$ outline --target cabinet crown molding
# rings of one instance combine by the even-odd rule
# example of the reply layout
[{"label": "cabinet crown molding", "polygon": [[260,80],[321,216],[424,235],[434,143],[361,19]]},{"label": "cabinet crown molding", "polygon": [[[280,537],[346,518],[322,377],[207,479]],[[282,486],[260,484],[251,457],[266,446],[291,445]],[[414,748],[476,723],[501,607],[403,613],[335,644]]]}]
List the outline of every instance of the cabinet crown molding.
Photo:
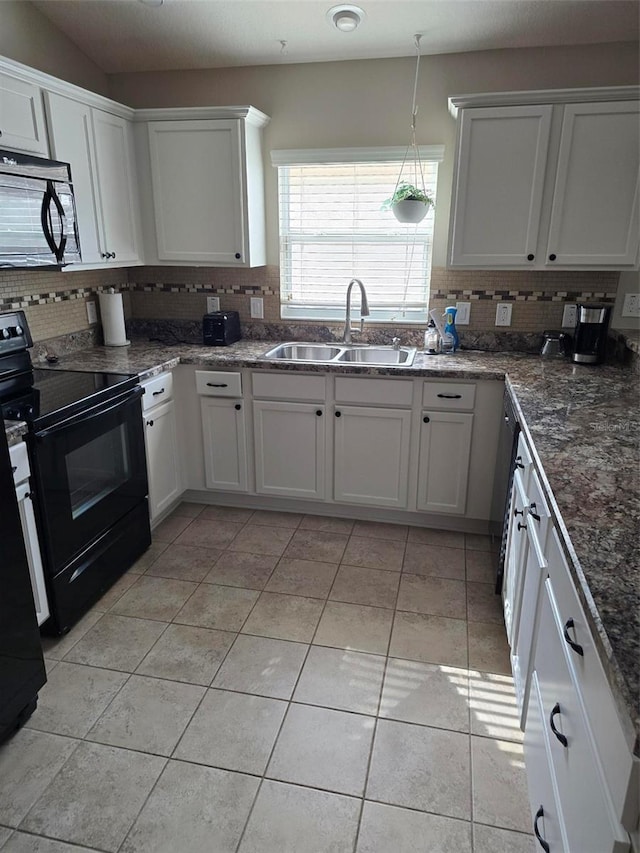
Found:
[{"label": "cabinet crown molding", "polygon": [[232,106],[215,107],[211,106],[176,108],[151,108],[135,109],[133,119],[136,122],[194,120],[219,119],[242,119],[248,124],[260,128],[265,126],[270,122],[270,117],[253,106],[247,105],[230,105]]},{"label": "cabinet crown molding", "polygon": [[635,100],[640,99],[640,86],[626,86],[520,91],[494,92],[451,96],[448,101],[450,113],[455,117],[459,109],[474,107],[505,106],[545,104]]},{"label": "cabinet crown molding", "polygon": [[130,121],[139,122],[158,120],[221,119],[244,119],[247,124],[260,128],[269,123],[270,117],[253,106],[247,105],[234,105],[222,107],[210,106],[203,107],[135,109],[93,92],[8,58],[0,56],[0,71],[36,85],[42,89],[76,100],[90,107],[96,108]]},{"label": "cabinet crown molding", "polygon": [[132,120],[135,112],[132,108],[73,84],[13,60],[0,56],[0,72],[13,76],[37,86],[44,90],[64,96],[80,102],[90,107],[96,108],[128,120]]}]

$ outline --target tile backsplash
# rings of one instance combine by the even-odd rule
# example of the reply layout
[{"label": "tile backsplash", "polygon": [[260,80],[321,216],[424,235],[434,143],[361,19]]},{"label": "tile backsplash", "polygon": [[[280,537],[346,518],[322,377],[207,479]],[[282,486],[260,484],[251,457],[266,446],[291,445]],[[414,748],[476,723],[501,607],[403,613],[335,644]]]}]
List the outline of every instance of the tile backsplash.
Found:
[{"label": "tile backsplash", "polygon": [[[123,290],[126,316],[133,320],[199,320],[206,311],[206,295],[219,295],[222,309],[239,311],[242,322],[248,323],[250,296],[261,296],[264,301],[264,324],[267,328],[301,326],[279,319],[279,269],[275,266],[246,269],[141,266],[127,269],[81,270],[64,272],[32,270],[0,271],[0,311],[23,308],[35,341],[89,329],[85,302],[96,299],[97,293],[109,287]],[[432,270],[430,307],[443,310],[449,304],[461,301],[471,301],[471,323],[462,329],[469,332],[495,332],[496,302],[513,303],[511,332],[538,333],[547,328],[560,328],[563,303],[584,300],[614,302],[619,272],[561,272],[454,270],[440,267]],[[262,321],[251,320],[252,325],[259,325]]]}]

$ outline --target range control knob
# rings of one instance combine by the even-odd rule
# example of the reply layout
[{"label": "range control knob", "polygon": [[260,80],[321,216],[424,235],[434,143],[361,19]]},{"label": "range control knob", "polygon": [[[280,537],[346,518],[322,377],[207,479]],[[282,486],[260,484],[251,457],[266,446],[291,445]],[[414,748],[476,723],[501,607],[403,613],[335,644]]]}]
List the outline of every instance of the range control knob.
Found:
[{"label": "range control knob", "polygon": [[18,325],[13,328],[13,334],[15,337],[19,337],[23,335],[24,333],[23,328]]},{"label": "range control knob", "polygon": [[8,339],[10,336],[10,332],[8,328],[2,328],[0,332],[0,336],[4,339]]}]

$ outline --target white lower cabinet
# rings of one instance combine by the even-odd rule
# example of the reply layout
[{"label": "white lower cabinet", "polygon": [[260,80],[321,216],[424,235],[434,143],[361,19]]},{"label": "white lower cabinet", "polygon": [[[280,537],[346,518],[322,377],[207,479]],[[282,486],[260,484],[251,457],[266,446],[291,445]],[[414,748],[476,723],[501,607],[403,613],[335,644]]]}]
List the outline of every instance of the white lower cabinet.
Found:
[{"label": "white lower cabinet", "polygon": [[143,384],[144,393],[142,402],[149,490],[149,514],[152,522],[161,515],[178,500],[183,489],[178,448],[175,408],[175,404],[172,398],[172,374],[165,373]]},{"label": "white lower cabinet", "polygon": [[29,482],[30,470],[26,445],[22,443],[10,448],[10,454],[20,518],[29,570],[38,625],[41,625],[50,617],[41,555],[33,505],[33,497]]},{"label": "white lower cabinet", "polygon": [[534,456],[521,437],[519,456],[525,467],[515,472],[505,577],[504,603],[515,686],[524,732],[524,748],[533,826],[539,848],[549,853],[627,853],[630,849],[629,829],[637,824],[638,763],[633,760],[632,745],[625,735],[576,590],[543,489],[544,474],[523,461]]},{"label": "white lower cabinet", "polygon": [[417,505],[418,509],[433,512],[460,515],[465,514],[473,422],[473,415],[454,412],[423,411],[421,421],[418,492]]},{"label": "white lower cabinet", "polygon": [[527,718],[527,727],[524,734],[524,753],[526,766],[530,805],[532,817],[532,829],[536,837],[538,844],[536,849],[543,850],[547,853],[569,853],[564,842],[564,829],[556,798],[556,788],[550,765],[545,717],[543,713],[536,672],[534,672],[530,691]]},{"label": "white lower cabinet", "polygon": [[334,499],[342,502],[401,508],[407,508],[408,493],[411,410],[403,410],[348,406],[339,405],[334,411]]},{"label": "white lower cabinet", "polygon": [[624,853],[628,848],[628,840],[612,813],[606,786],[597,764],[588,724],[582,709],[583,702],[579,691],[574,684],[567,659],[567,648],[562,636],[562,627],[551,581],[547,578],[542,591],[539,609],[539,627],[535,653],[535,665],[540,693],[543,722],[547,728],[547,735],[551,765],[559,793],[560,806],[567,839],[567,849],[576,853]]},{"label": "white lower cabinet", "polygon": [[211,396],[200,399],[204,444],[205,479],[207,488],[235,492],[246,492],[248,488],[246,431],[244,406],[243,402],[237,399]]},{"label": "white lower cabinet", "polygon": [[324,406],[312,403],[294,403],[256,400],[253,404],[256,492],[261,494],[325,499],[326,433],[326,419]]}]

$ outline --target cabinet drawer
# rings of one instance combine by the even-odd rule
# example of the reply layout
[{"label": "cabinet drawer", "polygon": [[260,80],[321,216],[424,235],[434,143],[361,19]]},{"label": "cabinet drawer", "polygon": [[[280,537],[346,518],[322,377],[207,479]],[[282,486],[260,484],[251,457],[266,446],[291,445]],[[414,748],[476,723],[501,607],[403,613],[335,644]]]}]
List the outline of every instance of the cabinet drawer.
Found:
[{"label": "cabinet drawer", "polygon": [[211,371],[195,371],[196,383],[196,390],[199,395],[208,396],[237,397],[242,396],[242,380],[241,373],[237,372]]},{"label": "cabinet drawer", "polygon": [[475,385],[471,384],[435,382],[425,382],[423,388],[423,408],[436,408],[450,410],[473,410],[475,399]]},{"label": "cabinet drawer", "polygon": [[537,472],[532,469],[530,473],[529,483],[526,490],[528,498],[528,510],[526,516],[526,522],[529,529],[537,534],[538,541],[543,549],[545,544],[549,525],[550,513],[547,502],[543,494],[542,487]]},{"label": "cabinet drawer", "polygon": [[142,410],[144,414],[150,409],[155,406],[168,401],[172,398],[172,386],[173,378],[171,373],[165,373],[141,384],[144,390],[142,401]]},{"label": "cabinet drawer", "polygon": [[361,404],[372,404],[408,407],[412,405],[413,391],[413,380],[364,378],[356,377],[337,377],[335,381],[335,396],[336,402]]},{"label": "cabinet drawer", "polygon": [[559,616],[551,582],[547,579],[541,596],[539,629],[535,657],[535,668],[538,675],[543,723],[546,728],[552,767],[557,783],[560,809],[563,817],[570,850],[582,853],[618,853],[625,850],[629,840],[611,810],[606,783],[599,770],[593,741],[584,717],[581,697],[572,679],[566,657],[566,645],[560,633]]},{"label": "cabinet drawer", "polygon": [[252,374],[253,393],[254,397],[273,399],[309,401],[319,401],[324,402],[326,391],[326,380],[324,375],[277,374],[256,372]]},{"label": "cabinet drawer", "polygon": [[619,721],[615,703],[604,670],[597,653],[591,631],[579,599],[564,556],[558,532],[552,527],[547,544],[548,572],[556,603],[562,644],[578,688],[582,695],[587,716],[617,812],[621,815],[624,802],[627,780],[632,772],[631,745],[627,744],[624,732]]},{"label": "cabinet drawer", "polygon": [[533,459],[524,435],[520,432],[516,453],[515,461],[516,471],[520,471],[525,490],[527,489],[532,468]]},{"label": "cabinet drawer", "polygon": [[28,457],[27,446],[24,442],[15,445],[10,448],[10,457],[13,474],[14,483],[17,484],[27,479],[30,474],[30,469]]}]

